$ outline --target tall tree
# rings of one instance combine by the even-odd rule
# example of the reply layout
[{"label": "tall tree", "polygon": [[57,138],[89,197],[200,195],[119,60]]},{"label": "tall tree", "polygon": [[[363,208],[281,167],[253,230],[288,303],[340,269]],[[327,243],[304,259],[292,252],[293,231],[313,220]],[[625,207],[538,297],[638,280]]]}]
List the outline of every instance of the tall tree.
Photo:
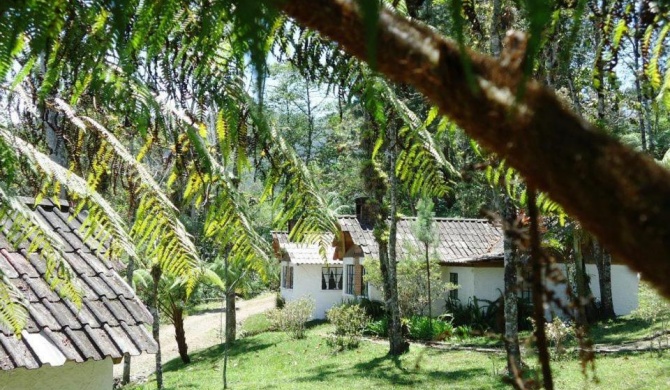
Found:
[{"label": "tall tree", "polygon": [[433,210],[434,206],[432,200],[427,198],[419,200],[417,207],[417,217],[414,228],[414,233],[416,237],[424,246],[426,270],[426,276],[428,299],[428,309],[429,323],[432,336],[432,301],[431,290],[429,248],[436,240],[436,236],[433,227],[433,219],[434,215]]},{"label": "tall tree", "polygon": [[[446,114],[486,147],[504,157],[532,183],[548,193],[597,235],[604,245],[651,281],[667,296],[670,291],[663,278],[670,275],[670,250],[665,243],[669,242],[670,230],[663,222],[670,208],[661,207],[670,197],[669,173],[652,161],[637,154],[611,138],[597,131],[583,120],[564,108],[554,95],[533,81],[526,82],[522,101],[517,101],[504,90],[516,90],[523,74],[504,65],[524,57],[523,52],[511,51],[506,59],[499,62],[479,54],[460,50],[458,44],[438,36],[435,32],[382,9],[375,30],[380,50],[375,53],[377,69],[394,81],[411,83]],[[369,55],[364,38],[367,30],[360,10],[354,2],[322,0],[312,4],[320,13],[307,12],[303,0],[279,3],[280,8],[301,23],[316,29],[340,43],[344,49],[365,61]],[[619,196],[623,188],[640,195],[638,203]],[[580,184],[585,180],[595,184],[586,189],[577,183],[577,176]],[[478,112],[489,112],[486,116],[474,114],[473,107],[478,107]],[[469,85],[474,80],[479,88]],[[551,152],[543,152],[550,144]],[[645,235],[634,234],[645,230]],[[639,215],[647,217],[640,222]],[[636,237],[633,244],[629,237]]]}]

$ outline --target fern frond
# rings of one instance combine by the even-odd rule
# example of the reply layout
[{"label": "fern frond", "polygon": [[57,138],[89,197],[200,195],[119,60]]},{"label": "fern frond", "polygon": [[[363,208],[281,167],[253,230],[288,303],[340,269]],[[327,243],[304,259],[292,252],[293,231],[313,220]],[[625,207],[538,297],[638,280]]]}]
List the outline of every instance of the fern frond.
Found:
[{"label": "fern frond", "polygon": [[186,133],[188,141],[183,144],[183,148],[192,150],[198,158],[202,170],[196,170],[195,165],[190,166],[188,189],[185,192],[185,200],[195,202],[199,199],[206,200],[209,205],[203,229],[206,237],[212,240],[220,248],[229,250],[231,258],[244,262],[255,269],[263,277],[267,277],[267,265],[270,261],[272,252],[270,246],[255,230],[248,215],[248,207],[240,192],[236,190],[230,174],[216,160],[210,152],[211,148],[206,139],[201,136],[200,131],[201,125],[196,123],[173,107],[165,107],[179,120],[187,125]]},{"label": "fern frond", "polygon": [[109,150],[113,151],[113,155],[119,158],[129,177],[140,184],[135,193],[141,200],[135,218],[135,223],[131,230],[131,235],[138,247],[144,248],[161,267],[168,276],[183,277],[187,280],[187,292],[190,293],[195,286],[199,277],[199,256],[190,236],[176,215],[177,210],[147,170],[121,143],[115,136],[98,122],[89,117],[77,117],[73,109],[60,99],[56,99],[55,103],[60,110],[65,113],[68,119],[83,131],[88,131],[89,127],[84,122],[88,123],[92,129],[100,135]]},{"label": "fern frond", "polygon": [[398,155],[396,170],[396,174],[409,189],[411,194],[415,196],[420,194],[438,197],[446,195],[452,184],[448,177],[458,177],[459,173],[455,169],[444,157],[437,147],[432,135],[427,129],[437,116],[437,112],[432,110],[425,123],[421,122],[416,114],[406,106],[404,102],[400,100],[392,89],[387,83],[383,81],[384,89],[384,94],[382,98],[390,104],[406,125],[400,129],[399,134],[402,143],[402,147]]},{"label": "fern frond", "polygon": [[5,327],[11,330],[14,334],[18,336],[24,328],[27,322],[29,315],[27,308],[28,303],[25,299],[23,294],[14,286],[4,274],[0,270],[0,328]]},{"label": "fern frond", "polygon": [[[8,195],[0,186],[0,221],[3,221],[3,230],[10,244],[17,247],[24,243],[28,243],[28,253],[39,251],[46,264],[44,278],[51,287],[55,291],[62,297],[71,300],[75,305],[81,306],[83,291],[78,285],[76,276],[65,259],[65,254],[62,241],[53,231],[52,227],[38,217],[21,201],[15,197]],[[15,304],[23,304],[15,300],[8,304],[7,311],[16,310]],[[26,324],[20,317],[12,321],[12,327]]]},{"label": "fern frond", "polygon": [[88,214],[81,228],[86,239],[95,233],[99,246],[98,250],[105,253],[108,257],[112,258],[123,252],[130,256],[136,257],[135,249],[130,238],[126,232],[126,227],[123,220],[102,196],[88,186],[85,180],[54,162],[47,156],[40,152],[33,146],[22,139],[12,134],[4,128],[0,127],[0,138],[12,145],[19,154],[23,157],[35,168],[45,175],[46,183],[63,185],[78,203],[75,211],[76,215],[86,207]]}]

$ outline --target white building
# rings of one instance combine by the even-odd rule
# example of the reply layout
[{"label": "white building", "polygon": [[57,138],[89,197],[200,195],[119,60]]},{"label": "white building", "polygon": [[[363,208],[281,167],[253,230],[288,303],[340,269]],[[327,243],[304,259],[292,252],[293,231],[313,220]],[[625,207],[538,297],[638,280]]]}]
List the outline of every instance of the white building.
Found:
[{"label": "white building", "polygon": [[[365,270],[362,263],[365,258],[379,258],[370,220],[366,215],[364,202],[357,200],[357,214],[338,217],[340,232],[325,260],[320,256],[317,245],[296,244],[289,242],[287,232],[273,232],[273,245],[282,262],[281,295],[288,301],[310,295],[316,302],[315,318],[325,318],[325,312],[333,305],[359,297],[382,301],[382,293],[363,281]],[[448,293],[463,302],[476,298],[482,300],[494,301],[500,297],[504,289],[503,254],[503,236],[500,228],[482,219],[434,218],[433,226],[438,240],[431,246],[431,256],[436,257],[442,267],[442,281],[455,283],[459,288]],[[614,311],[618,315],[626,315],[638,307],[638,276],[625,265],[614,263],[611,268]],[[414,246],[421,254],[424,246],[414,237],[413,228],[416,218],[402,217],[397,222],[398,258],[402,258],[408,248]],[[595,299],[600,300],[597,269],[594,264],[587,264],[586,269],[591,281],[590,286]],[[550,285],[556,296],[567,302],[566,285]],[[434,303],[434,313],[444,312],[447,295],[442,300]],[[550,307],[546,315],[561,314],[555,307]],[[565,270],[565,264],[557,264],[560,269]],[[522,289],[520,295],[528,294],[528,290]]]}]

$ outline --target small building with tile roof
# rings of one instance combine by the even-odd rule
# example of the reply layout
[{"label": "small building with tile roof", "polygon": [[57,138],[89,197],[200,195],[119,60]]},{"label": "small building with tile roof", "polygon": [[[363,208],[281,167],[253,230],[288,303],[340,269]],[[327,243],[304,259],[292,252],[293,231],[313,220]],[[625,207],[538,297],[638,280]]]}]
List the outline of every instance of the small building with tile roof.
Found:
[{"label": "small building with tile roof", "polygon": [[[343,264],[341,260],[335,258],[335,247],[327,247],[324,255],[317,244],[295,243],[291,242],[288,237],[288,232],[272,232],[274,251],[281,264],[281,276],[280,293],[284,300],[288,302],[304,297],[312,297],[315,302],[315,308],[312,317],[317,318],[325,318],[325,312],[333,306],[342,302],[343,276]],[[324,241],[333,242],[333,235],[329,234]]]},{"label": "small building with tile roof", "polygon": [[[340,231],[333,241],[333,251],[328,253],[325,260],[319,253],[318,246],[291,243],[286,232],[273,232],[273,243],[275,250],[282,262],[281,294],[288,301],[302,297],[308,293],[316,300],[315,318],[324,318],[327,310],[335,304],[362,297],[383,302],[382,293],[364,280],[365,271],[363,260],[367,258],[379,259],[379,251],[364,201],[357,199],[356,215],[344,215],[337,217]],[[444,313],[447,298],[457,299],[464,303],[474,299],[492,301],[499,299],[504,289],[504,262],[503,233],[500,227],[485,219],[433,218],[433,228],[436,239],[429,249],[431,257],[437,260],[441,267],[441,280],[458,285],[457,289],[449,291],[448,295],[434,302],[433,313]],[[626,315],[638,307],[638,279],[636,274],[622,264],[612,264],[612,275],[614,308],[617,315]],[[400,217],[397,222],[397,255],[399,260],[424,252],[424,247],[414,234],[415,217]],[[592,280],[591,289],[596,299],[600,297],[597,270],[595,264],[586,264],[586,270]],[[555,296],[567,302],[566,285],[552,285]],[[336,284],[323,283],[332,274],[336,275]],[[523,297],[529,294],[529,289],[522,285],[519,294]]]},{"label": "small building with tile roof", "polygon": [[45,278],[45,260],[37,253],[28,253],[30,241],[13,248],[6,237],[11,220],[0,221],[0,272],[24,295],[29,315],[28,321],[19,338],[9,329],[0,324],[0,389],[113,389],[113,364],[120,362],[124,354],[156,353],[157,345],[145,327],[153,322],[151,315],[129,286],[115,270],[121,265],[105,258],[106,247],[91,238],[85,239],[80,229],[85,215],[73,215],[73,209],[63,200],[59,206],[48,200],[36,205],[29,198],[25,203],[34,210],[35,215],[53,229],[53,233],[62,241],[66,260],[76,276],[76,281],[83,292],[82,305],[78,307],[51,290]]}]

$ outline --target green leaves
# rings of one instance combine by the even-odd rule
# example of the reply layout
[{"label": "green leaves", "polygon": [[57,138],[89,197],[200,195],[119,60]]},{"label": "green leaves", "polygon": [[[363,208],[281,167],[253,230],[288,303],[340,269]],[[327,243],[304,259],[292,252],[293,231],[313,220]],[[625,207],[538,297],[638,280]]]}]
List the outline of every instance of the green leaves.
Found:
[{"label": "green leaves", "polygon": [[22,292],[17,289],[0,270],[0,325],[6,327],[11,330],[18,336],[25,326],[28,319],[27,303]]},{"label": "green leaves", "polygon": [[378,23],[381,6],[381,2],[378,0],[356,0],[362,15],[366,31],[366,44],[368,55],[368,63],[372,69],[376,69],[376,54],[378,49],[377,44],[377,33]]},{"label": "green leaves", "polygon": [[[88,117],[77,117],[72,109],[63,100],[55,99],[56,105],[65,113],[69,120],[83,131],[88,131],[89,127],[98,133],[103,141],[101,148],[105,148],[111,152],[109,156],[119,162],[126,171],[128,178],[138,183],[135,195],[140,199],[139,206],[135,214],[135,221],[130,234],[135,245],[143,250],[141,258],[158,263],[166,275],[177,277],[184,277],[187,281],[187,293],[191,292],[195,285],[199,276],[199,256],[190,236],[177,216],[177,210],[146,168],[136,160],[113,134],[92,118]],[[109,164],[110,161],[95,161],[96,164]]]},{"label": "green leaves", "polygon": [[[46,264],[45,278],[50,287],[62,297],[71,300],[76,306],[80,307],[83,293],[77,282],[76,277],[70,268],[66,260],[61,239],[53,232],[51,227],[40,219],[21,201],[5,192],[0,185],[0,220],[4,234],[11,245],[18,246],[29,240],[28,253],[34,253],[38,251],[45,260]],[[20,333],[26,323],[28,317],[27,306],[22,292],[18,291],[0,271],[0,322],[12,329],[16,334]]]}]

